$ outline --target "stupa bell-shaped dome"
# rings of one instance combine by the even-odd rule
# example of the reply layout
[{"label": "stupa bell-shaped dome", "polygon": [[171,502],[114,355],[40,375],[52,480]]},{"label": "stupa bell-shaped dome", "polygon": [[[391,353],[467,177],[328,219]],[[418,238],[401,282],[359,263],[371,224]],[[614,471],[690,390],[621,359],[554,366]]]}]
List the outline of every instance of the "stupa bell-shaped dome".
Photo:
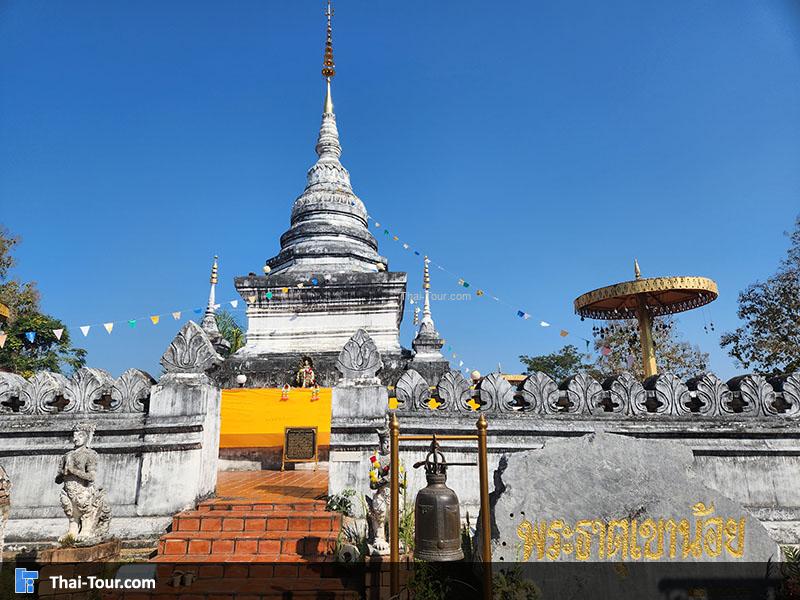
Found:
[{"label": "stupa bell-shaped dome", "polygon": [[280,238],[281,252],[267,261],[272,274],[293,273],[304,275],[323,273],[379,272],[379,263],[388,268],[388,261],[378,254],[376,240],[369,230],[366,207],[352,190],[349,174],[339,160],[342,151],[331,98],[330,83],[328,79],[323,116],[316,147],[318,161],[308,170],[305,190],[294,202],[291,217],[291,226]]}]

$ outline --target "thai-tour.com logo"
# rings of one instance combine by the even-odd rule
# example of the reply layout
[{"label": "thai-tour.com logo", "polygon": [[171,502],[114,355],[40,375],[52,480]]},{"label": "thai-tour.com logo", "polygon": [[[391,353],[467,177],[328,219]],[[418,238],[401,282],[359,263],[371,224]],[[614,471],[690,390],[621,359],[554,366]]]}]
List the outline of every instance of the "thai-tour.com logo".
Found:
[{"label": "thai-tour.com logo", "polygon": [[15,592],[18,594],[33,594],[35,581],[39,576],[38,571],[30,570],[23,568],[15,568]]},{"label": "thai-tour.com logo", "polygon": [[[155,578],[121,578],[90,576],[65,577],[60,574],[42,578],[39,585],[45,585],[54,592],[61,591],[106,590],[140,590],[155,589],[156,583]],[[35,594],[35,583],[39,578],[39,572],[22,568],[15,568],[15,593],[20,594]]]}]

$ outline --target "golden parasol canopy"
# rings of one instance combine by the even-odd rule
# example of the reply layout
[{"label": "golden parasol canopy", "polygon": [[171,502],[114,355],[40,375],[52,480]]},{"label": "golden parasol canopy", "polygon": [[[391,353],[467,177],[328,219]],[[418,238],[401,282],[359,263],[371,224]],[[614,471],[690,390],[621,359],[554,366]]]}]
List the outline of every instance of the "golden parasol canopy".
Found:
[{"label": "golden parasol canopy", "polygon": [[654,347],[652,337],[652,318],[687,311],[710,303],[718,297],[717,285],[713,280],[703,277],[669,277],[641,278],[638,261],[634,260],[635,279],[596,289],[580,296],[574,300],[575,312],[583,318],[607,320],[637,319],[639,323],[645,376],[650,376],[656,373]]}]

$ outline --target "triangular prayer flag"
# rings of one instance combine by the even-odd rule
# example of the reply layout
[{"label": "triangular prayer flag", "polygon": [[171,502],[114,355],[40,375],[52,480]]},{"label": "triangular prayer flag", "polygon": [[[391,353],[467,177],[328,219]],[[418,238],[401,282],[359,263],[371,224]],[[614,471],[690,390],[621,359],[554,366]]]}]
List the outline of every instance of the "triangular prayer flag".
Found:
[{"label": "triangular prayer flag", "polygon": [[413,298],[410,298],[409,301],[411,305],[415,304],[415,302]]},{"label": "triangular prayer flag", "polygon": [[25,336],[31,344],[34,342],[36,336],[36,332],[34,331],[30,331],[25,333]]},{"label": "triangular prayer flag", "polygon": [[114,324],[113,322],[108,322],[110,323],[104,323],[103,325],[106,330],[110,335],[112,331]]},{"label": "triangular prayer flag", "polygon": [[399,239],[399,237],[395,235],[394,237],[393,235],[393,240],[396,241],[400,240]]},{"label": "triangular prayer flag", "polygon": [[463,286],[465,282],[463,279],[459,279],[458,281],[458,285],[462,285]]},{"label": "triangular prayer flag", "polygon": [[202,313],[203,309],[201,308],[197,308],[193,309],[193,311],[195,314],[199,314]]},{"label": "triangular prayer flag", "polygon": [[459,361],[459,367],[462,367],[464,365],[463,361]]},{"label": "triangular prayer flag", "polygon": [[607,356],[611,354],[612,352],[611,348],[607,346],[604,346],[601,350],[601,352],[603,356]]},{"label": "triangular prayer flag", "polygon": [[477,291],[476,289],[476,295],[479,296],[479,297],[484,295],[484,292],[482,290],[478,289]]},{"label": "triangular prayer flag", "polygon": [[221,304],[214,304],[213,307],[215,310],[220,308]]},{"label": "triangular prayer flag", "polygon": [[7,334],[3,333],[4,334],[0,334],[0,348],[3,348],[6,342],[7,338]]},{"label": "triangular prayer flag", "polygon": [[311,281],[312,285],[318,285],[318,279],[316,278],[312,278]]},{"label": "triangular prayer flag", "polygon": [[179,320],[181,317],[181,311],[176,311],[171,313],[174,320]]},{"label": "triangular prayer flag", "polygon": [[297,284],[298,289],[299,288],[303,288],[304,286],[305,285],[301,282]]},{"label": "triangular prayer flag", "polygon": [[404,243],[403,246],[404,249],[408,249],[409,247],[410,246],[406,243]]},{"label": "triangular prayer flag", "polygon": [[287,287],[283,287],[285,288],[282,288],[282,293],[287,294],[288,294],[289,290]]},{"label": "triangular prayer flag", "polygon": [[237,308],[238,306],[238,300],[234,300],[230,301],[231,308]]},{"label": "triangular prayer flag", "polygon": [[87,325],[85,326],[80,326],[80,329],[84,336],[85,337],[87,336],[91,326]]},{"label": "triangular prayer flag", "polygon": [[55,329],[54,328],[53,333],[58,340],[60,340],[63,334],[64,330],[63,328],[58,328],[60,329]]},{"label": "triangular prayer flag", "polygon": [[387,235],[388,237],[389,233],[388,229],[384,229],[384,235]]},{"label": "triangular prayer flag", "polygon": [[471,286],[470,285],[468,282],[464,282],[463,285],[463,287],[467,288]]},{"label": "triangular prayer flag", "polygon": [[526,312],[523,316],[523,319],[527,320],[531,318],[531,315],[527,313]]},{"label": "triangular prayer flag", "polygon": [[380,223],[376,221],[375,223],[375,227],[378,228],[380,227]]},{"label": "triangular prayer flag", "polygon": [[567,330],[563,330],[563,328],[560,332],[560,336],[562,337],[566,337],[570,334],[569,333]]},{"label": "triangular prayer flag", "polygon": [[160,317],[159,315],[152,315],[154,316],[150,316],[150,319],[154,326],[155,325],[159,323]]},{"label": "triangular prayer flag", "polygon": [[267,291],[265,295],[266,299],[270,300],[273,296],[273,293],[271,291]]},{"label": "triangular prayer flag", "polygon": [[520,310],[517,311],[517,316],[524,318],[525,314],[525,312]]},{"label": "triangular prayer flag", "polygon": [[248,298],[248,302],[252,304],[253,303],[256,301],[257,297],[256,295],[249,295]]},{"label": "triangular prayer flag", "polygon": [[135,328],[138,320],[132,319],[128,321],[128,323],[130,328]]},{"label": "triangular prayer flag", "polygon": [[550,323],[549,323],[545,321],[541,321],[540,324],[540,326],[545,327],[550,327]]}]

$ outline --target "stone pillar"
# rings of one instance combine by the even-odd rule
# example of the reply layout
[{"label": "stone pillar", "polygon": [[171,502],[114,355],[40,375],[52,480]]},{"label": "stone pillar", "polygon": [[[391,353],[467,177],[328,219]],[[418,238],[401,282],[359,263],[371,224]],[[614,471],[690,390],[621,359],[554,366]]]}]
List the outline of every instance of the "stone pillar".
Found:
[{"label": "stone pillar", "polygon": [[383,365],[375,344],[364,330],[359,329],[345,345],[337,360],[337,368],[343,376],[332,389],[332,411],[329,468],[329,494],[333,495],[352,488],[359,499],[353,507],[359,517],[363,515],[363,507],[360,498],[369,493],[369,458],[378,448],[378,432],[383,425],[388,405],[388,392],[376,375]]},{"label": "stone pillar", "polygon": [[172,513],[191,507],[199,500],[212,494],[216,486],[219,445],[221,390],[207,373],[216,369],[222,361],[208,336],[196,323],[189,321],[177,335],[161,359],[161,363],[166,372],[152,389],[148,419],[154,426],[152,434],[147,432],[145,441],[153,442],[164,436],[157,429],[197,421],[198,416],[202,418],[202,431],[183,433],[184,443],[172,443],[160,452],[150,452],[143,455],[138,510],[141,515]]}]

